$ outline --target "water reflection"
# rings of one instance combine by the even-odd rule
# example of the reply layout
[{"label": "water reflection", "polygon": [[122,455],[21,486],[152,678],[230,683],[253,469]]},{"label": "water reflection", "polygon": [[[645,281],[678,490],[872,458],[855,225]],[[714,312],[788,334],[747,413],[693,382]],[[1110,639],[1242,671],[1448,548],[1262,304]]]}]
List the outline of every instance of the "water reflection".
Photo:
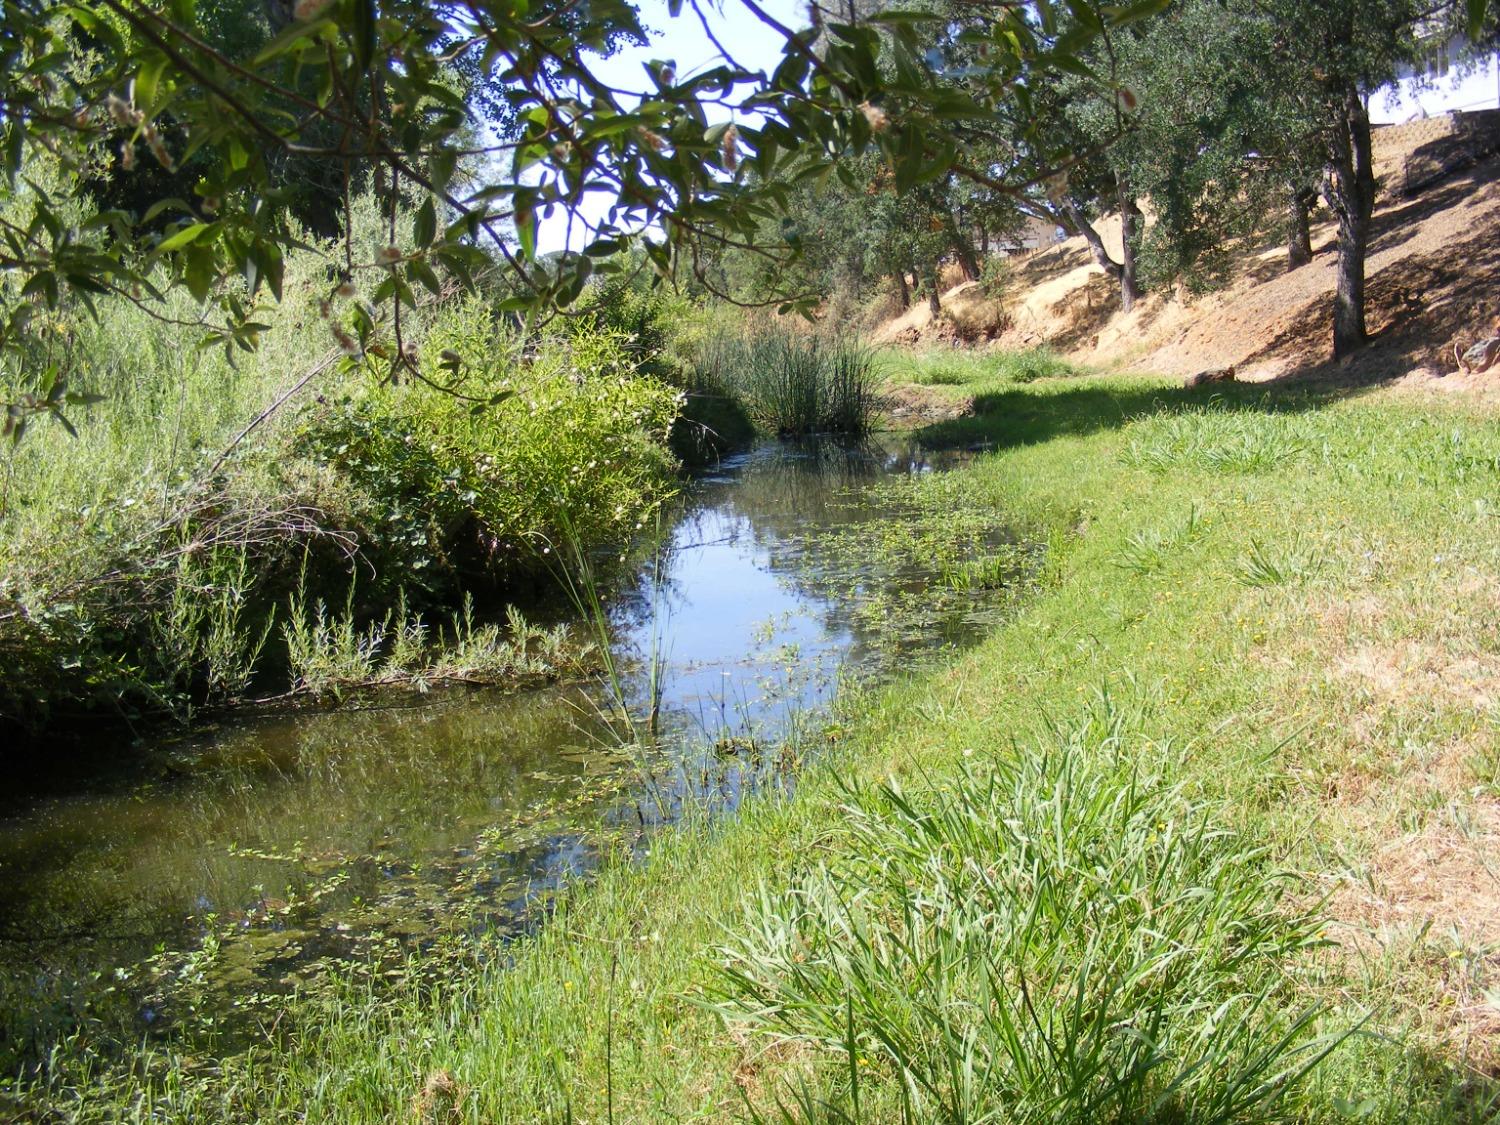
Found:
[{"label": "water reflection", "polygon": [[[894,510],[870,494],[874,481],[935,468],[922,454],[902,448],[772,444],[729,460],[690,489],[658,562],[610,607],[622,654],[635,657],[629,682],[636,706],[644,705],[652,653],[663,659],[663,738],[645,751],[615,748],[596,687],[567,686],[521,693],[463,690],[371,708],[267,717],[150,751],[145,766],[107,770],[17,799],[0,824],[0,1064],[9,1072],[62,1035],[86,1027],[100,1049],[211,1020],[316,980],[332,966],[393,956],[414,945],[521,925],[528,906],[596,863],[601,849],[674,814],[688,797],[733,807],[748,784],[777,774],[776,742],[827,704],[843,673],[886,673],[918,644],[949,643],[984,627],[983,596],[944,602],[898,646],[851,599],[894,591],[923,596],[936,577],[908,561],[848,549],[889,532]],[[984,543],[1010,542],[999,527],[984,531]]]}]

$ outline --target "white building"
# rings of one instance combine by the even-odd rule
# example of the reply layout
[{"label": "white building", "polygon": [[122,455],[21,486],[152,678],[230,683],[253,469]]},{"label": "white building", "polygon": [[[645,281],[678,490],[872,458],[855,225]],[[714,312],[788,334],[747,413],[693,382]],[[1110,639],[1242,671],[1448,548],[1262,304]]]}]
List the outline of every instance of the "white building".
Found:
[{"label": "white building", "polygon": [[1500,108],[1500,65],[1495,50],[1477,59],[1463,57],[1468,43],[1460,36],[1443,43],[1431,43],[1425,60],[1414,67],[1404,67],[1400,78],[1372,94],[1368,100],[1371,121],[1375,124],[1395,124],[1451,113]]}]

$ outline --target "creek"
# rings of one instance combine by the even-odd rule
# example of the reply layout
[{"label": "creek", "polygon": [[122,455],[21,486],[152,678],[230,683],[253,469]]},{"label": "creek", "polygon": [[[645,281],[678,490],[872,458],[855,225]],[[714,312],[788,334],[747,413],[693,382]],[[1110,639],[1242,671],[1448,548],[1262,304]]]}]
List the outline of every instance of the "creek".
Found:
[{"label": "creek", "polygon": [[[903,498],[900,479],[943,470],[962,454],[937,459],[895,439],[859,445],[763,443],[693,480],[661,532],[662,546],[606,604],[618,691],[594,681],[520,691],[476,688],[366,696],[338,709],[282,711],[140,746],[101,744],[96,758],[0,798],[0,1076],[29,1067],[55,1047],[126,1059],[151,1040],[199,1041],[209,1053],[265,1033],[293,992],[313,992],[334,978],[397,979],[411,970],[410,953],[492,951],[545,917],[552,896],[615,852],[644,853],[655,829],[691,808],[730,812],[748,791],[792,784],[798,763],[839,736],[840,699],[978,637],[1008,611],[1038,558],[993,512],[981,518],[925,510]],[[623,733],[620,698],[639,724]]]}]

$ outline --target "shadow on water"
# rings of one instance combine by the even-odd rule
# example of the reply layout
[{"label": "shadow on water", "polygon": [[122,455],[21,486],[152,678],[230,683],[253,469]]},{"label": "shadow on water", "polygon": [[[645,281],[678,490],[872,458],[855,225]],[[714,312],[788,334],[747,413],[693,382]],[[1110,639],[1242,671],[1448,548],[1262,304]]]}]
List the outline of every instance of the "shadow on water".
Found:
[{"label": "shadow on water", "polygon": [[[315,991],[331,979],[402,972],[407,953],[455,941],[475,955],[475,935],[510,935],[534,923],[556,891],[618,849],[634,849],[686,807],[732,810],[747,791],[784,783],[842,683],[887,677],[921,656],[974,638],[1004,614],[1032,559],[1003,525],[920,530],[883,485],[950,465],[966,455],[928,453],[908,444],[851,446],[770,443],[729,459],[695,482],[665,534],[661,556],[606,605],[631,709],[660,708],[658,735],[647,744],[621,747],[599,685],[574,684],[523,692],[454,690],[357,709],[267,716],[124,756],[134,763],[12,794],[0,812],[0,1067],[9,1074],[43,1057],[53,1044],[82,1032],[72,1048],[128,1057],[143,1038],[193,1035],[212,1029],[221,1048],[242,1040],[294,991]],[[935,558],[954,569],[976,551],[1005,561],[996,582],[956,584],[930,567]],[[659,697],[652,700],[651,660],[660,660]],[[894,627],[905,606],[911,627]]]}]

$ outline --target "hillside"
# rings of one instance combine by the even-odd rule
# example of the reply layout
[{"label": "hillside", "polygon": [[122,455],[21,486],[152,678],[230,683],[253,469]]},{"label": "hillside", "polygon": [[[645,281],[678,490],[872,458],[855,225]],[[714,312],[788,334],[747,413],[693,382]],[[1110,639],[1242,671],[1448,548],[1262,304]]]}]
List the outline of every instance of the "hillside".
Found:
[{"label": "hillside", "polygon": [[[1382,189],[1368,258],[1367,319],[1374,340],[1368,349],[1335,368],[1331,362],[1331,308],[1336,269],[1335,228],[1325,213],[1313,232],[1314,262],[1286,273],[1284,248],[1278,241],[1250,251],[1232,285],[1208,295],[1151,294],[1128,315],[1121,313],[1115,284],[1091,261],[1084,241],[1076,236],[1015,263],[1011,290],[997,302],[985,300],[977,283],[960,284],[943,295],[944,319],[1002,349],[1047,345],[1082,363],[1105,369],[1135,369],[1182,375],[1233,364],[1246,382],[1318,377],[1352,383],[1389,383],[1432,390],[1488,392],[1500,384],[1496,374],[1466,376],[1456,371],[1451,344],[1486,335],[1497,312],[1493,282],[1500,256],[1500,157],[1444,174],[1471,142],[1448,117],[1377,132],[1376,165]],[[949,328],[934,329],[924,303],[876,329],[875,343],[929,343],[954,335]],[[1107,246],[1119,255],[1119,220],[1110,217],[1099,228]],[[1441,177],[1409,198],[1393,189],[1434,176]],[[985,328],[1004,325],[997,335]]]}]

